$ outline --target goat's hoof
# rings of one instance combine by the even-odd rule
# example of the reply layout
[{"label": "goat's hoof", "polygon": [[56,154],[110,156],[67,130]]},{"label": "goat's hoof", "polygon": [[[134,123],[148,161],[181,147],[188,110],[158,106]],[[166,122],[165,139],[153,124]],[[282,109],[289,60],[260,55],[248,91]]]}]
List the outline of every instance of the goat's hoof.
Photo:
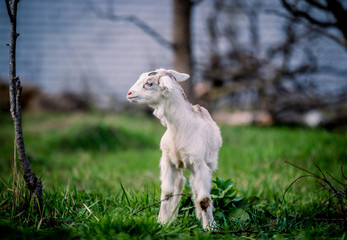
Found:
[{"label": "goat's hoof", "polygon": [[214,221],[210,223],[203,226],[203,229],[208,231],[212,231],[217,229],[218,227],[216,222]]},{"label": "goat's hoof", "polygon": [[164,218],[161,216],[159,216],[157,220],[157,222],[163,225],[165,225],[168,221],[168,219]]}]

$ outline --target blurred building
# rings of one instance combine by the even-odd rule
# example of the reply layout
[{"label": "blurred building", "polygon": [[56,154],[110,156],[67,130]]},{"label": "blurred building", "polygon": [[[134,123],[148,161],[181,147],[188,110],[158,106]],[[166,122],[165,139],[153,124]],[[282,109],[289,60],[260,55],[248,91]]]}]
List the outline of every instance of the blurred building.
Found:
[{"label": "blurred building", "polygon": [[[163,37],[170,39],[171,29],[171,16],[170,1],[153,0],[149,1],[94,1],[75,0],[47,1],[31,0],[29,1],[20,1],[18,11],[18,32],[20,36],[17,42],[17,72],[20,76],[24,84],[32,84],[40,87],[45,91],[55,93],[63,91],[82,92],[91,92],[96,94],[100,105],[107,104],[110,99],[118,99],[123,100],[127,90],[142,72],[161,66],[170,67],[172,62],[170,50],[158,45],[153,39],[131,23],[122,21],[116,22],[98,17],[94,11],[100,11],[107,12],[112,6],[115,13],[123,16],[136,15],[153,28],[159,30]],[[5,2],[0,2],[0,77],[8,79],[8,47],[10,27]]]}]

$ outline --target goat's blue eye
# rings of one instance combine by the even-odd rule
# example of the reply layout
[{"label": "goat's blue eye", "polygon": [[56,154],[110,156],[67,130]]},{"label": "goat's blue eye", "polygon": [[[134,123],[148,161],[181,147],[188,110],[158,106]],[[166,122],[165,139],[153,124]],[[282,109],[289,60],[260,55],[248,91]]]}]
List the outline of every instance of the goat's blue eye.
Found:
[{"label": "goat's blue eye", "polygon": [[154,84],[153,83],[149,83],[149,82],[145,84],[150,87]]}]

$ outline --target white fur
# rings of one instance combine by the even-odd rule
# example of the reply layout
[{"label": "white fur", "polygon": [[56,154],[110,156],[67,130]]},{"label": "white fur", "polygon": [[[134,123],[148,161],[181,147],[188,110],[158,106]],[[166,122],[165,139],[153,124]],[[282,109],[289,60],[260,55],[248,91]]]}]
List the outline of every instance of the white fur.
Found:
[{"label": "white fur", "polygon": [[[204,228],[209,229],[215,225],[212,213],[212,202],[210,197],[211,181],[211,174],[217,167],[218,152],[222,144],[222,140],[219,129],[206,109],[197,105],[192,106],[186,99],[182,89],[177,81],[183,81],[189,78],[188,74],[179,73],[173,70],[157,69],[155,74],[152,72],[143,73],[137,81],[130,89],[127,97],[130,102],[143,103],[147,104],[154,109],[154,114],[167,129],[161,140],[160,147],[162,151],[162,156],[160,161],[161,175],[160,173],[161,185],[161,200],[170,195],[181,194],[185,183],[185,179],[182,173],[183,168],[191,170],[190,181],[193,193],[193,199],[195,203],[197,219],[201,219]],[[160,214],[159,212],[158,221],[164,224],[168,222],[170,218],[177,218],[177,206],[180,200],[180,196],[175,196],[161,203]],[[201,203],[205,202],[208,198],[209,205],[205,210]],[[152,83],[152,86],[148,86],[147,82]]]}]

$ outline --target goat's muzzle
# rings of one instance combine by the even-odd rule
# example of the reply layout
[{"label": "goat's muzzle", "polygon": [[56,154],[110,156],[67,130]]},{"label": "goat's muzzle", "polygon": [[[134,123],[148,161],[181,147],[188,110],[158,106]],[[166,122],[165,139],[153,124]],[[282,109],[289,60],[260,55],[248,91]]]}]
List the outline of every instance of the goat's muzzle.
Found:
[{"label": "goat's muzzle", "polygon": [[138,99],[138,96],[133,94],[135,93],[133,91],[129,91],[127,94],[127,100],[131,102],[136,102],[136,99]]}]

